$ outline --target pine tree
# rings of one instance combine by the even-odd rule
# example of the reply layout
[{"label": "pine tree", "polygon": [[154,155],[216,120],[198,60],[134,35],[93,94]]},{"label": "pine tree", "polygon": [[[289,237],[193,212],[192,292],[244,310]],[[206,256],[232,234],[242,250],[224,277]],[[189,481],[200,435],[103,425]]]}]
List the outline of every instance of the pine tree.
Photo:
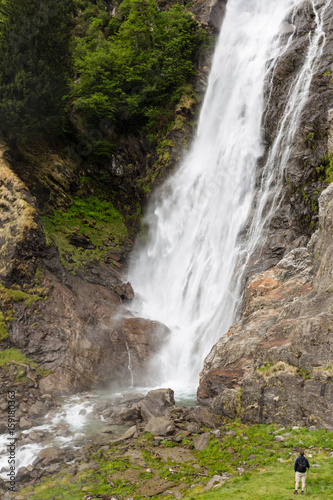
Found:
[{"label": "pine tree", "polygon": [[68,78],[70,67],[70,47],[72,16],[74,5],[74,0],[4,0],[0,0],[0,129],[8,140],[22,142],[36,140],[42,136],[50,136],[61,133],[64,123],[64,97],[67,91]]}]

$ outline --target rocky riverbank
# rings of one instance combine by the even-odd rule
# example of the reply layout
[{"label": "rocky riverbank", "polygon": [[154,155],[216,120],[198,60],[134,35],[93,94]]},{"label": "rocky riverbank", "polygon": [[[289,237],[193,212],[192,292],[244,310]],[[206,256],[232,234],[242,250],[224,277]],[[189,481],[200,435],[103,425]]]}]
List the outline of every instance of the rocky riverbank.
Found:
[{"label": "rocky riverbank", "polygon": [[[175,405],[174,394],[171,389],[158,389],[145,395],[137,393],[126,393],[111,401],[95,402],[94,408],[80,409],[81,415],[87,410],[87,417],[96,427],[98,418],[105,417],[103,430],[72,442],[59,444],[61,439],[69,435],[70,427],[60,423],[53,431],[53,441],[47,441],[45,427],[37,428],[25,432],[20,442],[42,444],[42,449],[35,456],[31,464],[17,470],[15,493],[9,493],[6,482],[2,482],[0,486],[4,500],[29,498],[38,499],[64,498],[70,494],[73,499],[83,499],[101,498],[108,499],[175,498],[179,499],[220,488],[240,477],[259,472],[265,466],[272,464],[277,468],[285,463],[292,464],[300,442],[307,448],[308,456],[315,457],[333,453],[333,433],[320,432],[313,426],[308,429],[296,427],[289,429],[273,426],[249,427],[237,421],[222,420],[208,408]],[[49,407],[49,418],[58,410],[57,403],[44,400]],[[35,402],[36,418],[40,418],[45,408]],[[88,395],[82,395],[78,404],[88,400]],[[324,447],[318,447],[325,441]]]}]

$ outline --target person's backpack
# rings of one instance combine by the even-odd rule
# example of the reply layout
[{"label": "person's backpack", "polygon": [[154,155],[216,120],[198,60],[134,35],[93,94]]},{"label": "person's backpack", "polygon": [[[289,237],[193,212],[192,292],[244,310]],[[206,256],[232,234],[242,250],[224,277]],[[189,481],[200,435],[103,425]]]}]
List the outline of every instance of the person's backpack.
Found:
[{"label": "person's backpack", "polygon": [[299,472],[303,473],[306,472],[306,461],[305,457],[301,455],[299,458],[298,464],[298,468]]}]

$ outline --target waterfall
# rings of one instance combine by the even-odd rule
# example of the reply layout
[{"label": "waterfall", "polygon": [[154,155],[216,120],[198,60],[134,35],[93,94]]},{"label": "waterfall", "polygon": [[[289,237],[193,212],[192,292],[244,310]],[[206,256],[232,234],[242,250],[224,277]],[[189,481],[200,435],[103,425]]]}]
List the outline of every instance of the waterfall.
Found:
[{"label": "waterfall", "polygon": [[[214,344],[229,328],[234,321],[242,290],[242,273],[251,254],[263,236],[262,228],[276,208],[284,171],[301,111],[305,101],[323,39],[321,20],[316,12],[317,31],[309,35],[309,50],[303,67],[290,90],[284,115],[278,127],[277,137],[270,151],[263,173],[259,193],[255,193],[256,164],[264,152],[262,123],[264,110],[264,91],[271,83],[272,70],[292,39],[293,33],[281,35],[285,31],[284,21],[301,0],[228,0],[226,14],[214,57],[207,90],[200,116],[197,134],[191,149],[178,170],[156,193],[150,203],[146,217],[149,232],[146,244],[134,252],[128,276],[138,297],[133,306],[140,315],[166,324],[172,331],[171,337],[155,361],[154,368],[158,382],[176,389],[192,391],[196,388],[204,359]],[[255,199],[257,208],[253,214]],[[267,211],[268,199],[271,205]],[[250,213],[251,223],[248,229]]]}]

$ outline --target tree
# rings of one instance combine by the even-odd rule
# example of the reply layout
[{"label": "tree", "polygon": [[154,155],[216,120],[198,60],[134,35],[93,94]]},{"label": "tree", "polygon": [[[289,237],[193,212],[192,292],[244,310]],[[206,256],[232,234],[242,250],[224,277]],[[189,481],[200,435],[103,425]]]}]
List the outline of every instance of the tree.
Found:
[{"label": "tree", "polygon": [[114,123],[118,132],[137,131],[148,124],[155,122],[157,117],[166,106],[174,107],[184,90],[184,86],[194,73],[194,64],[196,53],[201,42],[201,32],[193,16],[182,5],[175,5],[168,10],[162,11],[158,8],[157,0],[123,0],[118,11],[123,20],[117,26],[115,18],[111,27],[105,20],[105,10],[100,6],[98,13],[91,17],[87,24],[85,33],[80,32],[76,40],[74,68],[79,77],[74,85],[72,94],[74,111],[81,117],[86,127],[97,127],[102,119],[107,118]]},{"label": "tree", "polygon": [[17,142],[24,142],[61,133],[64,123],[65,96],[68,88],[68,78],[70,67],[70,46],[72,19],[74,8],[74,0],[0,0],[0,130],[9,140]]}]

